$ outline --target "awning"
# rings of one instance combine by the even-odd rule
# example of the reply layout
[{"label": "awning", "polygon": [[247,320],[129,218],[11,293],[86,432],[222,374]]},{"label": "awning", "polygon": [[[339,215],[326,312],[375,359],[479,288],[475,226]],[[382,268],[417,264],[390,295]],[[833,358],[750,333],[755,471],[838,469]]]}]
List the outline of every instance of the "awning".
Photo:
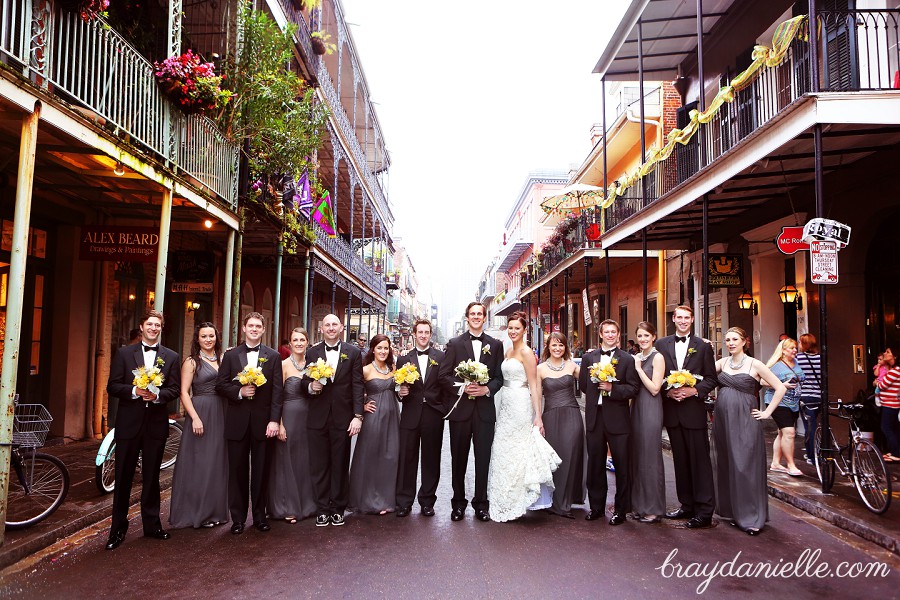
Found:
[{"label": "awning", "polygon": [[533,248],[533,241],[518,240],[507,244],[506,249],[506,254],[502,256],[497,268],[498,272],[508,272],[524,253],[529,249]]}]

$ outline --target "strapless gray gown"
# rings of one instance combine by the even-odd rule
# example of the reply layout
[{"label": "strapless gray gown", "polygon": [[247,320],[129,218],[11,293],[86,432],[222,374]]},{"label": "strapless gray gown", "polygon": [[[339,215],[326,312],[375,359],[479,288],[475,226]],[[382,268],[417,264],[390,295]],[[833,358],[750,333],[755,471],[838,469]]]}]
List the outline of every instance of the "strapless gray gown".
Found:
[{"label": "strapless gray gown", "polygon": [[554,488],[551,511],[558,514],[569,516],[572,505],[584,503],[584,444],[585,436],[583,419],[574,392],[574,378],[571,374],[555,378],[544,378],[542,384],[544,400],[544,407],[542,416],[545,432],[545,438],[563,461],[553,474]]},{"label": "strapless gray gown", "polygon": [[354,449],[350,474],[349,506],[352,511],[371,514],[394,510],[396,505],[396,484],[399,461],[399,403],[394,390],[395,384],[393,378],[384,379],[376,378],[365,382],[367,397],[366,401],[375,400],[377,410],[373,413],[365,413],[365,419]]},{"label": "strapless gray gown", "polygon": [[759,383],[750,374],[740,373],[732,375],[723,371],[718,374],[719,390],[716,402],[712,431],[716,458],[716,495],[717,513],[724,518],[733,520],[742,529],[752,528],[761,529],[768,519],[768,497],[767,490],[766,453],[761,422],[752,417],[751,410],[758,407]]},{"label": "strapless gray gown", "polygon": [[224,523],[229,521],[227,488],[228,476],[228,461],[224,430],[225,403],[223,399],[215,393],[216,370],[201,357],[197,367],[192,385],[192,403],[204,427],[204,433],[201,438],[193,434],[193,424],[190,415],[186,416],[173,478],[169,523],[172,528],[192,527],[197,528],[212,522]]},{"label": "strapless gray gown", "polygon": [[[632,496],[632,510],[641,515],[662,515],[666,512],[665,491],[665,476],[662,453],[662,439],[663,409],[660,394],[654,395],[641,383],[638,394],[632,408],[633,479]],[[654,351],[647,359],[643,361],[641,367],[648,378],[652,379]]]},{"label": "strapless gray gown", "polygon": [[287,441],[275,440],[274,464],[269,479],[269,514],[275,518],[294,517],[300,520],[316,513],[316,501],[312,483],[309,461],[309,449],[307,433],[307,418],[309,407],[309,398],[303,393],[301,377],[291,376],[284,382],[283,395],[284,399],[282,419],[287,435]]}]

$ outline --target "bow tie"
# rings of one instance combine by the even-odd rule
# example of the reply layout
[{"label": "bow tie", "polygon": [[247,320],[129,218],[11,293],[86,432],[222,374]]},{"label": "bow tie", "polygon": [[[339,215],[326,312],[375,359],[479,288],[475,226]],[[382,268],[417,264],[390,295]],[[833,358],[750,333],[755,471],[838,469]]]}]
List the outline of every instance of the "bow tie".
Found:
[{"label": "bow tie", "polygon": [[473,341],[483,342],[482,335],[475,336],[475,335],[470,334],[470,338],[472,342]]},{"label": "bow tie", "polygon": [[326,344],[325,343],[325,348],[326,352],[333,351],[338,351],[340,346],[340,344],[334,346],[330,346]]},{"label": "bow tie", "polygon": [[606,350],[602,350],[601,348],[600,353],[603,355],[612,357],[613,353],[614,353],[615,349]]},{"label": "bow tie", "polygon": [[158,350],[158,346],[149,346],[145,344],[142,343],[143,350],[144,352],[148,352],[152,351],[153,352],[157,352]]},{"label": "bow tie", "polygon": [[429,352],[429,350],[420,350],[416,349],[417,355],[420,356],[426,355],[427,356]]},{"label": "bow tie", "polygon": [[688,340],[688,336],[676,336],[676,343],[685,342],[689,341]]},{"label": "bow tie", "polygon": [[248,353],[253,352],[259,352],[260,348],[259,344],[258,346],[250,347],[248,345],[247,349]]}]

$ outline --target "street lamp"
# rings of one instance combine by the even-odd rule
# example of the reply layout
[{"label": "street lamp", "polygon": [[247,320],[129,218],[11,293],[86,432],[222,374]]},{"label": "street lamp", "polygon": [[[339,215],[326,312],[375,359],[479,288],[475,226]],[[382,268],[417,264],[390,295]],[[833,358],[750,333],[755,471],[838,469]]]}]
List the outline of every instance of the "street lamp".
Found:
[{"label": "street lamp", "polygon": [[778,294],[783,304],[794,304],[797,311],[803,310],[802,296],[796,287],[792,285],[785,285],[779,290]]},{"label": "street lamp", "polygon": [[755,316],[758,315],[758,306],[756,302],[750,294],[745,290],[738,298],[738,303],[739,307],[743,310],[752,310],[752,314]]}]

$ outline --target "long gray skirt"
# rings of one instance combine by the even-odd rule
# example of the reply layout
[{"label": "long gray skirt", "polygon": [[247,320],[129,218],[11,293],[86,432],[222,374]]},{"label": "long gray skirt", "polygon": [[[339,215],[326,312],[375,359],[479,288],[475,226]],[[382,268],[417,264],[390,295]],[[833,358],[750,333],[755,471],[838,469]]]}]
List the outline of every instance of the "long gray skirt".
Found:
[{"label": "long gray skirt", "polygon": [[[665,480],[661,436],[663,421],[663,411],[661,398],[658,394],[654,396],[641,384],[638,396],[633,404],[632,413],[633,474],[632,501],[633,511],[641,515],[664,515],[666,509]],[[652,360],[646,360],[645,365],[649,363],[652,377]]]},{"label": "long gray skirt", "polygon": [[[287,434],[287,441],[276,440],[273,465],[269,480],[269,513],[272,517],[280,519],[290,517],[301,519],[316,514],[316,501],[310,471],[307,432],[308,398],[303,397],[286,399],[283,406],[282,420]],[[290,382],[298,378],[290,378],[286,384],[286,391]]]}]

